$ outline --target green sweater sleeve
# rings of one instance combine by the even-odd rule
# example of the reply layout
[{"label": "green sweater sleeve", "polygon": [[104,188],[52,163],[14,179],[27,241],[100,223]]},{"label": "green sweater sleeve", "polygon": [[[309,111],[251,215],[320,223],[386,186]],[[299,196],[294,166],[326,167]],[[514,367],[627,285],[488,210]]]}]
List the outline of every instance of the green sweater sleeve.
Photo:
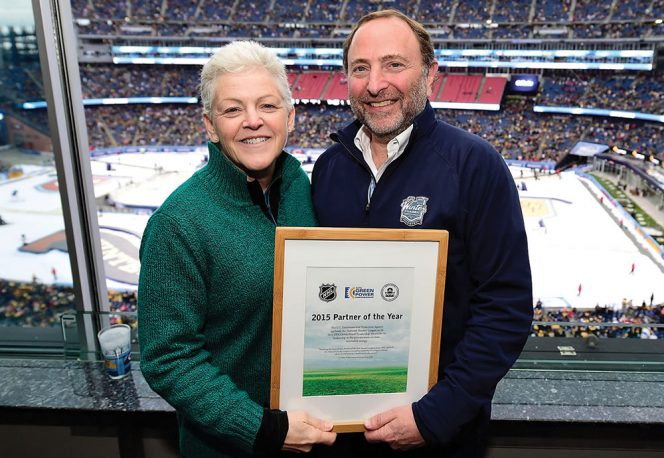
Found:
[{"label": "green sweater sleeve", "polygon": [[244,391],[239,389],[230,376],[211,364],[211,355],[205,346],[206,300],[206,280],[204,274],[204,258],[195,234],[185,233],[180,224],[167,214],[157,212],[151,219],[144,233],[141,248],[141,265],[138,312],[141,353],[141,369],[149,385],[181,414],[188,421],[250,454],[262,419],[263,409]]}]

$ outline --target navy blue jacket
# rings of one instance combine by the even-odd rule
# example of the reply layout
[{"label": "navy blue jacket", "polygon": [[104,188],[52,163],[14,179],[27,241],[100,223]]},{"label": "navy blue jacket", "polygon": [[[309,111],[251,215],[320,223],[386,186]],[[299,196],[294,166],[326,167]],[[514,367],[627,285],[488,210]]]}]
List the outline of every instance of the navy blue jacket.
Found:
[{"label": "navy blue jacket", "polygon": [[505,162],[490,144],[475,135],[435,119],[432,107],[427,103],[425,110],[417,117],[405,152],[386,168],[369,201],[367,192],[373,176],[353,140],[361,124],[356,121],[331,137],[337,142],[315,162],[312,179],[314,205],[321,226],[347,227],[443,229],[450,232],[438,383],[420,400],[412,404],[417,427],[428,445],[438,446],[448,444],[466,424],[482,416],[488,421],[495,386],[517,359],[529,334],[532,317],[532,286],[526,235],[517,189]]}]

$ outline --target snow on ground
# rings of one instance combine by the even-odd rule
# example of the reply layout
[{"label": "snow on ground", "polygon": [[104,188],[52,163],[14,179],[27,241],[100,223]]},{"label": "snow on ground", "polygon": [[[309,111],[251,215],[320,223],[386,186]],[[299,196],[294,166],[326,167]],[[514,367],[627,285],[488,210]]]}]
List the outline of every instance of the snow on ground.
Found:
[{"label": "snow on ground", "polygon": [[[541,299],[545,306],[593,307],[597,304],[603,305],[618,304],[625,298],[637,305],[649,301],[652,293],[657,301],[664,300],[664,272],[640,250],[575,174],[545,175],[536,180],[529,169],[511,168],[521,199],[529,241],[535,301]],[[8,224],[0,226],[0,278],[30,281],[34,275],[44,282],[71,283],[72,278],[67,254],[57,250],[36,254],[20,251],[24,239],[29,244],[64,229],[59,195],[52,182],[56,179],[54,168],[25,166],[25,176],[17,180],[0,182],[0,215]],[[128,206],[157,206],[177,186],[199,168],[204,158],[204,153],[143,153],[102,156],[91,161],[96,196],[110,194],[113,201]],[[105,213],[98,215],[102,234],[111,233],[135,255],[149,214]],[[102,242],[108,272],[121,261],[114,244]],[[135,281],[124,283],[108,279],[108,287],[135,289]],[[57,280],[52,273],[51,268],[56,268]],[[630,273],[634,263],[634,273]]]}]

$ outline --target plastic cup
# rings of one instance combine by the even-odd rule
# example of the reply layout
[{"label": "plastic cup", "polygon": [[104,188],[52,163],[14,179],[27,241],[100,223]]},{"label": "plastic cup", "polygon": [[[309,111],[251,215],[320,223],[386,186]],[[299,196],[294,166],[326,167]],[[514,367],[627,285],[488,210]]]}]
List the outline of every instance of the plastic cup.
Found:
[{"label": "plastic cup", "polygon": [[112,379],[121,379],[125,377],[130,373],[131,365],[131,327],[125,324],[116,324],[102,329],[98,334],[98,338],[104,359],[104,363],[108,374]]}]

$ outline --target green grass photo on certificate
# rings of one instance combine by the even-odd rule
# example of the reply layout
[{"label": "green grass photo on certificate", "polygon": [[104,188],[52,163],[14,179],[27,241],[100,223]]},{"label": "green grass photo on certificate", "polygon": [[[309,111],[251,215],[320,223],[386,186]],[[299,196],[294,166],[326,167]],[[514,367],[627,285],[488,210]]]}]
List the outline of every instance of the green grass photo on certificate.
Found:
[{"label": "green grass photo on certificate", "polygon": [[303,396],[321,396],[367,394],[394,393],[406,392],[407,386],[407,367],[382,367],[378,368],[345,368],[327,369],[305,370],[303,380]]}]

